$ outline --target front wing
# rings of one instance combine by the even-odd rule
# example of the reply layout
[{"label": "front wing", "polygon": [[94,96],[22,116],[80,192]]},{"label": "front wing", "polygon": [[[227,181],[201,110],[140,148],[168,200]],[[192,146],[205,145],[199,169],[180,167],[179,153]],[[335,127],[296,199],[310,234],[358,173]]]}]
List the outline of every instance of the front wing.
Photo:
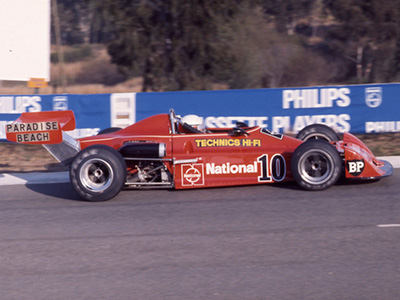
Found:
[{"label": "front wing", "polygon": [[363,142],[353,135],[345,132],[343,139],[342,146],[344,150],[345,162],[345,174],[346,178],[351,179],[378,179],[384,177],[391,176],[393,173],[393,166],[387,161],[377,159],[367,147]]}]

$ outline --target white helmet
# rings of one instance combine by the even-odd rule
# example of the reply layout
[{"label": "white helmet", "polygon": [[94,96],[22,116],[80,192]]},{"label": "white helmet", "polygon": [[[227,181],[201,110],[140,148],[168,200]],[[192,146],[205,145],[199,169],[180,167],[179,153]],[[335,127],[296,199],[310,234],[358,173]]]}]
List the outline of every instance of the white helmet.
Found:
[{"label": "white helmet", "polygon": [[203,118],[196,115],[190,114],[192,115],[187,115],[182,118],[182,121],[195,128],[201,131],[202,131],[205,129],[205,125],[203,122]]}]

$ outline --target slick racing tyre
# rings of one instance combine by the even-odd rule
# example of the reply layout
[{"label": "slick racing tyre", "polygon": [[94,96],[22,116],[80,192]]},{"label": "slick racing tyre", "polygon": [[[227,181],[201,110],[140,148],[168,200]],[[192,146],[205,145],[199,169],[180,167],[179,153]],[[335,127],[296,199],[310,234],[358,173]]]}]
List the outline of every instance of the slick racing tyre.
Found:
[{"label": "slick racing tyre", "polygon": [[339,154],[333,146],[324,140],[317,140],[313,139],[303,143],[294,151],[291,161],[291,167],[292,175],[295,180],[302,188],[315,191],[327,189],[328,188],[335,184],[340,177],[342,168],[341,165],[341,159]]},{"label": "slick racing tyre", "polygon": [[325,125],[321,124],[314,124],[307,126],[300,131],[295,138],[305,141],[312,139],[320,139],[328,141],[328,142],[341,140],[340,139],[340,138],[336,132],[331,128]]},{"label": "slick racing tyre", "polygon": [[78,194],[84,199],[90,201],[103,201],[111,199],[119,193],[125,183],[126,177],[126,164],[121,154],[113,148],[103,145],[95,145],[84,149],[75,157],[71,165],[70,172],[70,179],[73,187]]}]

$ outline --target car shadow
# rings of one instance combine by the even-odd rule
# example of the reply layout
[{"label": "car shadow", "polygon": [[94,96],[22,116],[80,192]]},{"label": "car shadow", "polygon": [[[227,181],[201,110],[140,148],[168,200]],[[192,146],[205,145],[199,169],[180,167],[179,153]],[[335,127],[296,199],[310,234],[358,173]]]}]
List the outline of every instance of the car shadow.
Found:
[{"label": "car shadow", "polygon": [[349,179],[342,176],[335,185],[341,186],[354,185],[354,186],[359,185],[366,185],[375,183],[380,181],[381,179],[382,178],[372,179]]},{"label": "car shadow", "polygon": [[84,201],[79,196],[74,190],[69,182],[67,183],[62,183],[40,184],[29,184],[29,183],[25,185],[27,188],[37,193],[56,198],[75,201]]},{"label": "car shadow", "polygon": [[277,182],[267,185],[274,188],[284,189],[293,190],[300,190],[298,191],[305,190],[299,186],[296,182],[292,181],[287,181],[289,182]]},{"label": "car shadow", "polygon": [[[350,180],[343,177],[342,177],[332,186],[356,186],[369,185],[380,181],[382,179],[350,179]],[[270,184],[271,187],[276,188],[291,190],[305,191],[305,189],[304,189],[294,181],[289,181],[291,182],[282,182]]]}]

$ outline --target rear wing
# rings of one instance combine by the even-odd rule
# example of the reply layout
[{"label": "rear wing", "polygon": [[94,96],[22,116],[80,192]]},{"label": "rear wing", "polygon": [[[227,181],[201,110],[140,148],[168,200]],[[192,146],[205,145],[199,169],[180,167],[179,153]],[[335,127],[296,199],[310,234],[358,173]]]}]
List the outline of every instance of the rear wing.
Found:
[{"label": "rear wing", "polygon": [[18,143],[27,144],[60,144],[63,140],[63,131],[70,131],[75,129],[75,119],[73,111],[69,110],[65,111],[50,111],[40,112],[22,113],[20,117],[12,123],[6,125],[6,134],[7,140]]},{"label": "rear wing", "polygon": [[70,131],[75,129],[75,119],[73,111],[68,110],[66,111],[50,111],[40,112],[22,113],[20,117],[12,123],[6,125],[6,134],[7,140],[18,143],[25,144],[41,144],[60,162],[65,165],[69,165],[74,157],[80,150],[80,143],[65,132],[66,131]]}]

